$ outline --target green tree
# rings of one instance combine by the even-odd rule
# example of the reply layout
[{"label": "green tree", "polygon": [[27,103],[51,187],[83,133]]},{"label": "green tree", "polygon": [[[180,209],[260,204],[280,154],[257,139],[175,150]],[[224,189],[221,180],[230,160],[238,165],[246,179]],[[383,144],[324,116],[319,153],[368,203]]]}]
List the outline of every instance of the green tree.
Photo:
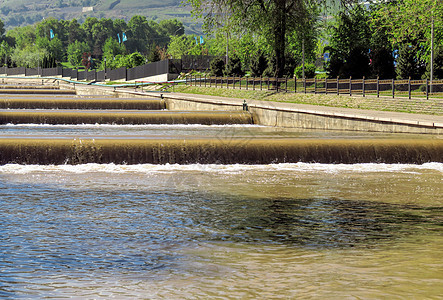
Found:
[{"label": "green tree", "polygon": [[127,34],[128,41],[127,42],[127,46],[130,52],[134,52],[137,51],[142,53],[146,53],[152,46],[157,37],[157,33],[150,25],[148,21],[145,16],[135,15],[130,20],[128,23],[128,27],[129,31]]},{"label": "green tree", "polygon": [[50,39],[46,37],[38,37],[37,35],[35,44],[36,44],[38,48],[45,49],[45,53],[50,56],[54,59],[58,61],[64,61],[65,53],[64,47],[62,42],[57,36],[52,39]]},{"label": "green tree", "polygon": [[325,48],[330,51],[330,62],[327,68],[330,77],[347,77],[351,76],[355,78],[361,78],[370,75],[369,61],[369,53],[371,37],[371,31],[369,25],[370,14],[362,5],[355,5],[351,10],[342,12],[338,15],[336,25],[331,27],[331,35],[330,46]]},{"label": "green tree", "polygon": [[171,19],[173,20],[163,20],[159,22],[160,33],[165,36],[178,36],[183,35],[185,30],[182,22],[176,19]]},{"label": "green tree", "polygon": [[261,51],[259,54],[254,56],[252,59],[250,68],[251,70],[251,75],[255,77],[257,77],[262,76],[263,72],[267,69],[268,66],[266,57],[265,56]]},{"label": "green tree", "polygon": [[75,42],[71,43],[68,47],[67,54],[67,58],[69,63],[74,66],[78,66],[81,64],[82,58],[83,53],[88,52],[90,52],[90,48],[86,42],[79,42],[77,39]]},{"label": "green tree", "polygon": [[[434,63],[434,79],[437,79],[442,80],[443,78],[443,45],[441,45],[435,50]],[[428,63],[426,73],[426,78],[430,79],[430,66]]]},{"label": "green tree", "polygon": [[225,62],[222,58],[218,57],[220,58],[215,58],[211,61],[210,65],[211,75],[216,76],[223,76],[223,75],[225,68]]},{"label": "green tree", "polygon": [[0,45],[0,61],[2,62],[2,66],[8,65],[8,57],[10,57],[13,49],[12,49],[6,41],[2,41]]},{"label": "green tree", "polygon": [[275,58],[274,71],[275,76],[282,76],[284,73],[287,48],[287,33],[307,25],[314,23],[318,15],[315,13],[318,1],[310,0],[272,0],[268,1],[254,0],[187,0],[185,2],[193,6],[193,15],[204,18],[206,30],[210,32],[217,28],[224,27],[225,32],[246,32],[254,36],[261,36],[265,39]]},{"label": "green tree", "polygon": [[114,34],[114,24],[112,20],[110,19],[103,18],[97,21],[94,25],[93,23],[91,30],[92,34],[92,38],[94,42],[93,47],[93,53],[97,55],[103,54],[102,53],[102,48],[105,43],[106,40]]},{"label": "green tree", "polygon": [[42,67],[43,58],[48,55],[46,49],[41,49],[36,46],[31,47],[21,48],[16,47],[11,54],[11,61],[18,67],[24,67],[37,68],[38,66]]},{"label": "green tree", "polygon": [[145,58],[143,55],[138,52],[135,52],[128,55],[128,63],[127,67],[131,68],[145,64]]},{"label": "green tree", "polygon": [[85,37],[85,33],[81,26],[78,22],[77,19],[72,19],[67,26],[68,34],[68,46],[76,41],[80,41],[84,42]]},{"label": "green tree", "polygon": [[171,41],[168,46],[168,52],[172,57],[173,58],[177,59],[181,59],[183,55],[185,55],[189,54],[189,50],[196,44],[186,36],[171,36]]},{"label": "green tree", "polygon": [[0,36],[3,36],[5,32],[4,24],[2,20],[0,20]]},{"label": "green tree", "polygon": [[421,78],[425,71],[425,62],[417,58],[417,46],[410,44],[403,44],[399,50],[399,54],[397,62],[397,66],[396,70],[398,79],[407,79],[410,77],[413,79],[421,79]]},{"label": "green tree", "polygon": [[85,35],[85,41],[87,42],[91,49],[93,48],[95,43],[93,39],[93,33],[92,29],[95,24],[98,23],[98,19],[94,17],[89,17],[85,19],[85,20],[81,25],[81,29],[82,29]]},{"label": "green tree", "polygon": [[[422,0],[418,1],[412,0],[398,0],[396,1],[387,1],[381,5],[379,10],[374,15],[372,20],[380,28],[385,28],[388,34],[389,39],[396,48],[400,49],[406,45],[412,44],[412,47],[418,49],[415,53],[416,57],[416,61],[426,60],[430,64],[431,42],[432,39],[431,32],[432,25],[434,25],[434,46],[443,45],[443,2],[440,0]],[[410,52],[406,48],[403,53]]]},{"label": "green tree", "polygon": [[229,60],[224,73],[225,76],[244,76],[245,73],[242,66],[241,60],[238,56],[234,54]]},{"label": "green tree", "polygon": [[12,29],[7,32],[6,36],[13,40],[16,47],[20,49],[23,49],[32,45],[35,43],[36,36],[35,33],[35,26],[27,25],[29,26],[20,27],[16,27]]}]

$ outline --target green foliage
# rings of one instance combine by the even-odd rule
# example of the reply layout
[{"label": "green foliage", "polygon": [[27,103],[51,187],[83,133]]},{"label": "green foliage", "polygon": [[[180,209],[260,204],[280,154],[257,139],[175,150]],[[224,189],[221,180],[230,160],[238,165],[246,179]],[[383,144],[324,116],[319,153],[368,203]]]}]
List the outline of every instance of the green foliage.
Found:
[{"label": "green foliage", "polygon": [[128,27],[129,31],[127,34],[128,39],[131,39],[127,43],[128,50],[131,52],[140,51],[138,52],[146,53],[154,45],[153,41],[158,40],[159,36],[155,30],[150,24],[145,16],[136,15],[132,17],[128,23]]},{"label": "green foliage", "polygon": [[192,49],[195,44],[195,42],[191,41],[188,37],[184,36],[171,36],[171,41],[168,46],[168,53],[175,59],[181,59],[182,56],[188,54],[190,49]]},{"label": "green foliage", "polygon": [[244,72],[240,58],[236,55],[234,55],[230,57],[224,73],[225,76],[244,76],[245,72]]},{"label": "green foliage", "polygon": [[82,57],[83,53],[88,52],[90,52],[90,48],[86,42],[80,42],[76,40],[76,41],[68,46],[67,58],[69,63],[73,66],[77,66],[81,64]]},{"label": "green foliage", "polygon": [[161,55],[158,47],[152,45],[148,55],[147,58],[148,61],[151,62],[156,62],[161,60]]},{"label": "green foliage", "polygon": [[35,27],[33,26],[26,26],[24,27],[16,27],[12,29],[7,32],[6,36],[10,38],[14,41],[14,43],[17,48],[23,49],[34,44],[36,36],[35,33]]},{"label": "green foliage", "polygon": [[[315,76],[316,67],[315,66],[313,63],[309,63],[305,65],[305,78],[314,78]],[[299,65],[295,70],[295,74],[296,78],[303,78],[303,65]]]},{"label": "green foliage", "polygon": [[211,61],[210,65],[211,75],[214,76],[223,76],[225,68],[225,61],[222,59],[224,58],[218,57],[220,58],[215,58]]},{"label": "green foliage", "polygon": [[6,41],[2,41],[0,45],[0,61],[2,62],[2,66],[5,66],[5,64],[8,64],[8,55],[10,58],[12,50],[12,49]]},{"label": "green foliage", "polygon": [[37,36],[35,44],[40,48],[45,49],[48,54],[49,55],[54,59],[58,61],[60,61],[64,60],[65,52],[62,41],[56,36],[56,37],[50,40],[49,38],[45,37],[41,37]]},{"label": "green foliage", "polygon": [[127,67],[130,68],[131,68],[145,64],[145,57],[141,54],[138,52],[133,52],[135,53],[130,54],[127,59],[128,63]]},{"label": "green foliage", "polygon": [[[442,80],[443,78],[443,46],[439,46],[435,51],[434,56],[434,62],[433,69],[434,67],[433,74],[433,79],[438,79]],[[427,67],[426,78],[430,78],[430,63]]]},{"label": "green foliage", "polygon": [[424,48],[428,56],[430,52],[431,30],[431,23],[434,21],[436,35],[435,36],[436,44],[441,44],[443,41],[443,6],[441,0],[402,0],[400,1],[388,1],[380,5],[379,8],[373,18],[373,22],[384,26],[389,29],[389,37],[393,44],[400,45],[415,40],[420,40],[420,46]]},{"label": "green foliage", "polygon": [[401,46],[399,50],[399,56],[397,62],[397,67],[396,71],[397,75],[397,78],[402,79],[407,79],[410,77],[413,79],[421,79],[421,78],[425,71],[425,66],[424,62],[417,59],[417,48],[412,45],[405,45],[407,44]]},{"label": "green foliage", "polygon": [[304,28],[311,28],[318,19],[317,1],[302,0],[294,2],[287,0],[278,0],[264,1],[254,0],[250,1],[240,0],[213,0],[209,1],[197,0],[186,0],[186,3],[192,5],[194,16],[200,17],[204,17],[205,27],[208,32],[221,31],[227,34],[248,34],[255,38],[259,37],[266,41],[266,45],[270,49],[270,53],[275,57],[274,70],[270,72],[281,77],[285,71],[285,60],[288,54],[288,43],[287,38],[289,33],[296,31],[303,32],[302,36],[306,37]]},{"label": "green foliage", "polygon": [[18,67],[22,67],[37,68],[38,66],[42,66],[42,62],[44,57],[48,55],[46,49],[41,49],[36,47],[23,49],[15,48],[11,54],[11,61]]},{"label": "green foliage", "polygon": [[251,74],[253,77],[257,77],[262,76],[263,73],[266,69],[268,65],[267,63],[267,59],[266,58],[262,52],[260,52],[260,53],[252,58],[250,69],[251,69]]},{"label": "green foliage", "polygon": [[126,53],[126,49],[124,45],[125,44],[119,44],[117,40],[113,37],[109,37],[106,41],[103,47],[103,53],[105,57],[110,58],[115,57],[113,56],[124,54]]},{"label": "green foliage", "polygon": [[337,24],[330,28],[331,32],[331,41],[330,46],[325,48],[330,52],[330,61],[327,67],[328,73],[330,77],[347,77],[351,76],[355,78],[360,78],[370,75],[369,61],[369,53],[371,37],[371,31],[369,25],[370,14],[362,5],[354,5],[352,10],[340,13],[337,19]]},{"label": "green foliage", "polygon": [[4,36],[3,35],[5,32],[4,24],[2,20],[0,20],[0,36]]},{"label": "green foliage", "polygon": [[162,35],[167,36],[179,36],[184,34],[185,30],[182,22],[177,20],[178,19],[174,19],[170,20],[163,20],[158,23],[159,31]]}]

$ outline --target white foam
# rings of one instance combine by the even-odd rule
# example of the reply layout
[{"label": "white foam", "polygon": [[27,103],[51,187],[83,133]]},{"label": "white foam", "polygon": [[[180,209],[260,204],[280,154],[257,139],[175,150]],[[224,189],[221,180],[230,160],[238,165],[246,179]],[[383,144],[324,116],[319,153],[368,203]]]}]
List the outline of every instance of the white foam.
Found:
[{"label": "white foam", "polygon": [[68,165],[30,165],[10,164],[0,165],[0,174],[21,174],[47,172],[80,173],[102,172],[107,173],[143,173],[141,174],[172,172],[197,172],[220,173],[236,173],[252,171],[281,173],[279,172],[312,172],[335,173],[353,172],[362,173],[385,172],[405,172],[414,173],[429,170],[437,171],[443,174],[443,163],[426,163],[421,165],[405,164],[377,164],[373,163],[363,164],[328,164],[306,163],[271,164],[265,165],[248,165],[236,164],[228,165],[206,164],[191,164],[187,165],[171,164],[158,165],[154,164],[123,165],[111,164],[95,164]]}]

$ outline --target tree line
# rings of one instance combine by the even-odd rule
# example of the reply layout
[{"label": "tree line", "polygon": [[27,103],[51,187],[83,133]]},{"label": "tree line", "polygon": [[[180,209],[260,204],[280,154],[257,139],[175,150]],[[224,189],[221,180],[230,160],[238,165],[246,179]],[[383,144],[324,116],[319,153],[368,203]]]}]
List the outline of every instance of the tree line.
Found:
[{"label": "tree line", "polygon": [[84,65],[99,69],[107,68],[130,67],[167,58],[180,58],[185,55],[207,55],[219,57],[211,62],[211,72],[217,76],[226,75],[243,76],[246,72],[253,76],[301,76],[312,77],[316,75],[315,71],[323,70],[322,76],[334,77],[373,78],[430,78],[432,55],[433,78],[443,79],[443,9],[441,0],[411,0],[377,1],[363,4],[350,0],[341,0],[341,9],[334,11],[333,17],[327,9],[335,0],[272,0],[265,2],[258,0],[186,0],[193,8],[193,15],[204,19],[205,36],[185,35],[183,24],[175,19],[156,22],[141,16],[133,16],[127,23],[122,19],[88,18],[81,24],[75,19],[68,21],[49,18],[33,25],[13,28],[6,33],[0,20],[0,33],[2,37],[0,52],[0,61],[9,66],[24,66],[28,67],[51,66],[64,62],[73,67]]},{"label": "tree line", "polygon": [[161,59],[160,55],[166,55],[161,50],[166,48],[170,41],[172,36],[184,34],[184,25],[175,19],[156,22],[148,19],[144,16],[135,15],[126,24],[125,20],[89,17],[81,24],[75,19],[68,21],[49,18],[33,25],[17,27],[5,32],[3,24],[0,20],[0,34],[2,38],[0,50],[0,61],[10,67],[36,67],[41,66],[52,67],[60,63],[67,62],[73,67],[84,65],[85,55],[88,60],[89,66],[96,68],[103,68],[105,59],[108,63],[107,67],[116,68],[122,66],[130,67]]},{"label": "tree line", "polygon": [[[300,66],[312,76],[315,69],[324,68],[328,77],[339,77],[370,78],[409,78],[418,79],[430,76],[432,56],[434,78],[443,78],[443,2],[439,0],[389,0],[383,1],[325,0],[185,0],[192,8],[195,16],[203,19],[205,30],[209,33],[222,35],[245,46],[238,48],[234,46],[231,52],[241,61],[241,65],[251,70],[256,75],[267,74],[280,77],[294,75],[294,71],[300,77]],[[330,8],[337,4],[341,9],[331,12]]]}]

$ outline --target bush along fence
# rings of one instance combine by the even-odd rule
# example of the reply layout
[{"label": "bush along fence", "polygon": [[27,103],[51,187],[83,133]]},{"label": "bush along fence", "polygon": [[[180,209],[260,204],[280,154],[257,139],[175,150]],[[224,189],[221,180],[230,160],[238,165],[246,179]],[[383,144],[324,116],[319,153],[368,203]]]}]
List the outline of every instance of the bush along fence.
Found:
[{"label": "bush along fence", "polygon": [[93,70],[86,70],[82,71],[70,69],[65,69],[61,67],[51,68],[32,68],[18,67],[16,68],[0,67],[0,75],[15,76],[30,76],[53,77],[62,77],[69,78],[73,80],[98,81],[103,81],[107,80],[114,81],[129,81],[164,74],[180,74],[182,70],[182,65],[181,60],[173,60],[169,59],[131,68],[108,69],[99,71]]},{"label": "bush along fence", "polygon": [[428,80],[399,80],[389,79],[385,80],[375,79],[354,79],[350,78],[344,79],[339,78],[333,79],[310,79],[259,77],[224,77],[202,76],[197,75],[195,76],[186,76],[185,80],[188,85],[207,87],[228,88],[235,89],[258,90],[305,93],[324,94],[335,94],[360,95],[364,97],[367,95],[379,96],[388,96],[394,98],[399,96],[411,98],[414,97],[426,97],[427,99],[431,96],[443,97],[443,80],[434,80],[431,82]]}]

